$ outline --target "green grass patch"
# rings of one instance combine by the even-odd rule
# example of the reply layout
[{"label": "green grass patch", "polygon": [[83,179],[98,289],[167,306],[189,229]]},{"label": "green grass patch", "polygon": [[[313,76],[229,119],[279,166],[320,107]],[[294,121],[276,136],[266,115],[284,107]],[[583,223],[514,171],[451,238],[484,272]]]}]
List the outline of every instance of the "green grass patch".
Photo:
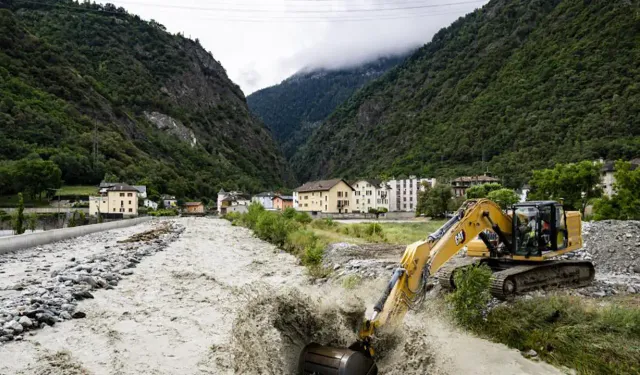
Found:
[{"label": "green grass patch", "polygon": [[[18,206],[18,195],[16,194],[14,195],[0,196],[0,207],[14,208]],[[46,207],[50,206],[49,202],[44,198],[42,200],[34,199],[30,199],[26,196],[24,196],[24,208]]]},{"label": "green grass patch", "polygon": [[445,220],[430,220],[432,221],[427,221],[411,223],[392,223],[384,222],[380,223],[384,231],[388,243],[406,245],[417,241],[426,239],[428,235],[434,232],[444,224]]},{"label": "green grass patch", "polygon": [[343,242],[356,244],[369,243],[385,243],[405,245],[424,239],[431,233],[437,230],[444,222],[439,220],[411,223],[392,223],[386,222],[364,223],[345,224],[335,222],[330,219],[321,219],[312,221],[310,228],[319,236],[325,239],[328,243]]},{"label": "green grass patch", "polygon": [[75,186],[63,186],[56,191],[56,196],[83,196],[96,195],[98,192],[98,188],[95,186],[90,186],[79,185]]}]

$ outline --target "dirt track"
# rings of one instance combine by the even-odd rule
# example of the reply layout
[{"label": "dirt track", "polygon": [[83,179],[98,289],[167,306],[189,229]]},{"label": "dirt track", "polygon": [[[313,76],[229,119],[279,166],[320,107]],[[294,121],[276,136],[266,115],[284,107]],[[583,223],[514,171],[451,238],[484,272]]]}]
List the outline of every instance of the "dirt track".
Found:
[{"label": "dirt track", "polygon": [[[37,331],[34,336],[26,336],[24,341],[0,345],[0,374],[229,374],[240,373],[287,374],[294,368],[290,362],[306,339],[327,340],[339,344],[351,339],[351,313],[360,309],[357,297],[362,295],[368,307],[379,292],[366,289],[346,291],[335,285],[311,285],[295,258],[255,238],[245,228],[231,227],[227,221],[204,218],[177,219],[187,230],[165,250],[143,260],[132,275],[126,278],[113,290],[95,291],[95,299],[81,302],[79,306],[87,315],[86,319],[68,321]],[[403,337],[381,363],[383,373],[406,374],[422,374],[426,372],[440,374],[556,374],[561,372],[551,366],[527,360],[517,351],[470,336],[452,329],[441,319],[429,316],[428,311],[408,315]],[[75,247],[67,244],[61,251],[67,253]],[[353,311],[344,308],[350,304],[354,305]],[[374,282],[370,287],[382,287]]]}]

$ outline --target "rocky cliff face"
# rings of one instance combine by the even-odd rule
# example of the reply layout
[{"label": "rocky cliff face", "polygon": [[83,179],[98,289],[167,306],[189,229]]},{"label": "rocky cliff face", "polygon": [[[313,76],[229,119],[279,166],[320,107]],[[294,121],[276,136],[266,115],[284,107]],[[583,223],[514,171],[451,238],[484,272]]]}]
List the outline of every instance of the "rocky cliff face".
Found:
[{"label": "rocky cliff face", "polygon": [[267,129],[249,112],[242,90],[227,77],[223,67],[195,41],[167,33],[161,24],[144,21],[120,8],[64,0],[27,3],[4,1],[5,10],[0,10],[0,118],[0,162],[22,159],[34,154],[57,162],[67,184],[95,184],[107,174],[130,183],[143,182],[155,190],[194,198],[211,197],[221,188],[252,191],[294,184],[289,168]]}]

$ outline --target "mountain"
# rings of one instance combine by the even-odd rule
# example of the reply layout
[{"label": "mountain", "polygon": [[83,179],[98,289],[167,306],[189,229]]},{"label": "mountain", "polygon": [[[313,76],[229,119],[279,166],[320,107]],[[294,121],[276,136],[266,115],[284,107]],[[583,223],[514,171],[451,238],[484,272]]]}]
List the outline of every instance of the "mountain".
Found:
[{"label": "mountain", "polygon": [[[163,26],[153,21],[147,22],[112,5],[80,4],[70,0],[29,2],[0,0],[0,177],[20,161],[39,160],[52,161],[60,168],[65,184],[96,184],[106,177],[134,183],[144,182],[157,191],[196,198],[213,196],[220,188],[257,190],[294,184],[292,174],[267,128],[249,112],[243,92],[228,77],[223,67],[197,42],[166,32]],[[19,188],[5,180],[0,185],[0,194],[14,193]]]},{"label": "mountain", "polygon": [[457,174],[484,172],[486,167],[512,187],[527,181],[533,168],[552,167],[555,163],[597,159],[630,159],[640,155],[640,52],[640,7],[638,1],[530,0],[492,0],[488,4],[439,31],[432,40],[399,66],[366,86],[334,111],[291,159],[300,181],[317,178],[415,174],[448,178]]},{"label": "mountain", "polygon": [[271,130],[275,138],[281,145],[286,157],[292,156],[299,146],[303,144],[313,131],[335,108],[346,100],[367,82],[379,77],[388,70],[400,63],[407,55],[382,57],[366,63],[353,67],[332,70],[324,69],[303,70],[277,85],[257,91],[247,97],[249,107]]}]

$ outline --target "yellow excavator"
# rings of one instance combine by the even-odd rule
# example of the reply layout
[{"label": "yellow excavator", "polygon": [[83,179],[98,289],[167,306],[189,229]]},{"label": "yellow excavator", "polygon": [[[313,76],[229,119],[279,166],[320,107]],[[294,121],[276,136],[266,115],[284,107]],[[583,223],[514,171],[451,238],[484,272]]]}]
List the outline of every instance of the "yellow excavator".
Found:
[{"label": "yellow excavator", "polygon": [[[301,353],[298,367],[300,374],[330,375],[376,375],[375,352],[372,346],[375,336],[386,324],[391,326],[399,324],[408,310],[422,301],[428,289],[428,278],[434,275],[440,284],[449,289],[455,288],[454,275],[465,268],[484,263],[492,270],[491,295],[501,299],[508,299],[535,289],[551,287],[578,287],[590,284],[595,275],[594,265],[588,261],[555,260],[558,256],[582,248],[581,217],[579,212],[565,211],[561,203],[550,201],[534,201],[518,203],[505,213],[496,203],[486,199],[466,201],[454,216],[424,241],[419,241],[408,246],[385,291],[374,307],[371,317],[365,320],[359,332],[357,341],[347,349],[327,347],[314,343],[307,345]],[[467,250],[466,257],[452,260],[465,246]]]}]

